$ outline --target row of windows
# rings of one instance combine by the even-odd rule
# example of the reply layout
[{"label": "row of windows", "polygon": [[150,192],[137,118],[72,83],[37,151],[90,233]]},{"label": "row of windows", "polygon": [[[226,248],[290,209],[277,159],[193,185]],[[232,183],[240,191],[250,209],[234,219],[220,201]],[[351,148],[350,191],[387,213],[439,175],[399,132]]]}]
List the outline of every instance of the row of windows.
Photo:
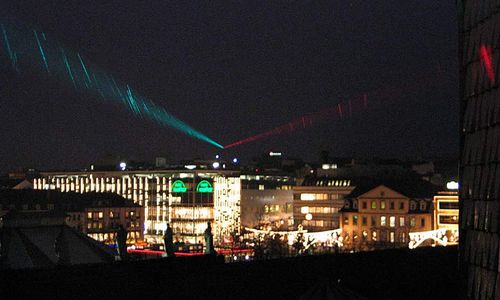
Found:
[{"label": "row of windows", "polygon": [[[370,226],[377,226],[377,223],[381,226],[385,226],[394,227],[398,226],[401,227],[405,227],[407,218],[402,216],[398,218],[398,222],[396,222],[396,216],[389,216],[389,222],[387,222],[387,216],[380,216],[378,223],[377,222],[377,216],[370,216]],[[360,222],[358,215],[353,215],[350,220],[349,216],[345,216],[343,222],[344,225],[349,225],[351,221],[352,226],[357,226]],[[368,216],[361,216],[361,226],[368,226]],[[410,221],[409,223],[410,227],[416,227],[416,217],[410,217]],[[420,220],[420,226],[425,228],[425,219],[423,216]]]},{"label": "row of windows", "polygon": [[[121,224],[117,222],[113,222],[109,223],[109,227],[106,227],[106,224],[103,222],[90,222],[88,223],[87,224],[87,229],[118,229],[120,225]],[[140,228],[140,222],[127,222],[126,225],[127,228]]]},{"label": "row of windows", "polygon": [[442,224],[458,224],[458,216],[456,215],[439,215],[439,223]]},{"label": "row of windows", "polygon": [[264,213],[292,213],[293,210],[292,209],[293,207],[291,203],[287,203],[289,204],[281,205],[274,205],[266,204],[264,207]]},{"label": "row of windows", "polygon": [[458,210],[459,208],[459,202],[457,201],[439,201],[438,206],[439,209]]},{"label": "row of windows", "polygon": [[[90,211],[88,212],[87,213],[87,219],[103,219],[104,217],[104,212],[102,211]],[[134,211],[126,211],[125,214],[125,218],[130,218],[139,217],[139,214]],[[112,219],[119,219],[120,217],[120,212],[114,211],[110,211],[109,214],[109,218]]]},{"label": "row of windows", "polygon": [[323,227],[332,228],[337,227],[333,225],[336,225],[335,222],[326,220],[303,220],[302,223],[303,226],[310,227]]},{"label": "row of windows", "polygon": [[[405,210],[405,202],[401,201],[397,202],[398,201],[389,201],[389,203],[386,202],[386,200],[372,200],[370,203],[370,207],[372,210],[379,209],[384,210],[388,208],[390,210],[396,210],[396,206],[399,210]],[[420,201],[419,208],[422,211],[426,210],[428,204],[424,201]],[[410,201],[410,210],[416,210],[418,205],[416,201]],[[367,209],[368,207],[368,202],[366,201],[361,201],[361,205],[362,209]]]},{"label": "row of windows", "polygon": [[309,214],[307,213],[316,214],[334,214],[338,213],[338,208],[332,207],[314,207],[305,206],[301,207],[296,207],[296,212],[299,212],[299,210],[301,214]]},{"label": "row of windows", "polygon": [[[346,240],[348,242],[352,236],[352,241],[355,243],[361,241],[365,242],[372,241],[372,242],[383,241],[381,242],[388,241],[395,244],[396,240],[396,232],[392,231],[380,230],[380,236],[375,229],[369,233],[369,232],[365,230],[361,232],[361,237],[359,237],[357,232],[353,231],[351,235],[346,232],[344,237]],[[407,239],[407,234],[404,232],[399,232],[397,241],[401,243],[406,243]]]},{"label": "row of windows", "polygon": [[[116,239],[116,234],[114,233],[89,233],[86,235],[96,240],[103,242],[114,243],[115,237]],[[136,239],[137,240],[141,238],[140,232],[138,231],[131,231],[127,233],[127,240],[133,243]]]},{"label": "row of windows", "polygon": [[321,200],[337,200],[342,199],[342,195],[336,193],[332,194],[322,193],[296,193],[298,194],[294,194],[294,200],[310,201]]}]

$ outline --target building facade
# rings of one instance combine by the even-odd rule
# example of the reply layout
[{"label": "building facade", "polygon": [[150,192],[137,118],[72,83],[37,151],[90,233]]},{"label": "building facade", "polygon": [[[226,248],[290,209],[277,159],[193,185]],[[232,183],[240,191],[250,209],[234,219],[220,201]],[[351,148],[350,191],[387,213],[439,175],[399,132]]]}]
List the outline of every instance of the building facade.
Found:
[{"label": "building facade", "polygon": [[340,227],[340,215],[339,210],[344,206],[344,197],[351,193],[354,188],[351,184],[351,180],[334,179],[326,177],[311,177],[304,180],[302,185],[294,187],[293,194],[293,210],[294,225],[297,226],[301,225],[304,229],[311,231],[322,231],[336,229]]},{"label": "building facade", "polygon": [[121,225],[127,232],[127,244],[133,245],[144,240],[142,228],[144,223],[144,208],[137,204],[128,201],[122,205],[101,203],[93,205],[90,207],[82,207],[82,209],[77,211],[67,211],[66,224],[86,234],[94,239],[102,242],[106,244],[116,244],[116,234]]},{"label": "building facade", "polygon": [[228,239],[234,234],[240,232],[240,204],[241,182],[238,172],[232,171],[206,170],[157,170],[153,171],[53,172],[40,173],[40,177],[34,180],[34,188],[56,190],[63,192],[73,191],[81,193],[94,191],[115,193],[144,207],[145,218],[143,232],[147,242],[155,244],[162,244],[165,231],[169,222],[175,234],[174,241],[196,244],[204,243],[203,234],[207,227],[207,222],[211,222],[215,243],[221,243]]},{"label": "building facade", "polygon": [[462,271],[466,276],[468,297],[474,299],[500,299],[500,280],[498,264],[500,257],[499,249],[500,238],[498,228],[498,221],[500,213],[500,191],[499,187],[500,177],[499,153],[500,129],[500,87],[500,6],[498,1],[490,0],[479,1],[457,0],[459,31],[460,100],[461,110],[461,142],[460,187],[459,195],[460,201],[460,258]]},{"label": "building facade", "polygon": [[458,193],[454,191],[443,191],[434,196],[433,202],[434,212],[434,223],[433,230],[443,229],[447,231],[447,243],[451,245],[458,244],[459,238],[459,230],[458,226],[459,214],[459,206]]},{"label": "building facade", "polygon": [[241,198],[241,222],[243,227],[254,228],[262,227],[263,228],[286,230],[293,227],[293,190],[295,183],[295,179],[289,175],[269,174],[241,174],[242,181]]},{"label": "building facade", "polygon": [[344,200],[344,207],[341,211],[342,215],[342,222],[341,226],[342,230],[343,244],[346,249],[361,250],[378,249],[400,247],[408,247],[409,237],[409,232],[422,232],[432,230],[433,225],[432,202],[428,199],[410,198],[384,185],[380,185],[366,191],[358,196]]}]

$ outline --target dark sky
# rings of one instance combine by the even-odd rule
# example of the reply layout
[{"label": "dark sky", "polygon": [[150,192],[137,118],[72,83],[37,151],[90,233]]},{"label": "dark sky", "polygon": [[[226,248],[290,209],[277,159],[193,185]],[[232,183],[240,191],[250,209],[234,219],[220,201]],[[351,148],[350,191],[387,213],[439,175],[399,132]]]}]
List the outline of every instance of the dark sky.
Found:
[{"label": "dark sky", "polygon": [[172,161],[197,157],[209,157],[217,153],[248,158],[270,150],[281,151],[288,155],[316,161],[322,149],[329,150],[331,156],[380,157],[409,158],[454,155],[458,152],[458,131],[457,30],[454,1],[365,1],[176,1],[96,1],[91,5],[86,1],[1,1],[2,18],[44,31],[50,38],[83,55],[93,63],[131,86],[187,123],[224,145],[286,123],[300,116],[330,108],[340,102],[367,93],[371,103],[378,104],[343,121],[328,120],[317,126],[261,140],[224,152],[172,129],[136,118],[123,107],[104,103],[91,95],[80,93],[40,74],[25,72],[17,76],[1,58],[0,95],[0,115],[3,121],[0,130],[0,172],[22,167],[51,168],[78,168],[111,153],[138,160],[151,160],[161,155]]}]

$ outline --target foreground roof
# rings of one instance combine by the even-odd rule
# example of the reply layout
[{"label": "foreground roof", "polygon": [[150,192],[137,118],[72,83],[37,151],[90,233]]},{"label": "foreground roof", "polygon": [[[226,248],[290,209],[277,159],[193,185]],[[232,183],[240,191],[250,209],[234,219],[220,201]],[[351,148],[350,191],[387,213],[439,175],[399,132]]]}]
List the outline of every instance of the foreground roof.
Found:
[{"label": "foreground roof", "polygon": [[71,228],[64,224],[64,217],[60,217],[53,213],[16,213],[8,214],[4,219],[2,231],[0,231],[1,251],[0,268],[5,269],[48,268],[58,265],[69,265],[90,264],[112,262],[114,259],[114,252],[108,247]]}]

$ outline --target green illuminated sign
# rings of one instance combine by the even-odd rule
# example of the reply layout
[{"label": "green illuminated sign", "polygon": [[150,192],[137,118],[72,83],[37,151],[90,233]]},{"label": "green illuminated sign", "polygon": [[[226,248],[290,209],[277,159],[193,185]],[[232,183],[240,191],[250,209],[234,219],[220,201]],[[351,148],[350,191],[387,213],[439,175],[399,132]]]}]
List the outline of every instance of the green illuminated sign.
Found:
[{"label": "green illuminated sign", "polygon": [[196,191],[200,193],[211,193],[213,192],[213,188],[209,181],[205,181],[207,180],[203,180],[199,182],[197,186]]},{"label": "green illuminated sign", "polygon": [[177,193],[184,193],[188,190],[187,189],[184,183],[180,180],[177,180],[173,182],[172,187],[172,192]]}]

